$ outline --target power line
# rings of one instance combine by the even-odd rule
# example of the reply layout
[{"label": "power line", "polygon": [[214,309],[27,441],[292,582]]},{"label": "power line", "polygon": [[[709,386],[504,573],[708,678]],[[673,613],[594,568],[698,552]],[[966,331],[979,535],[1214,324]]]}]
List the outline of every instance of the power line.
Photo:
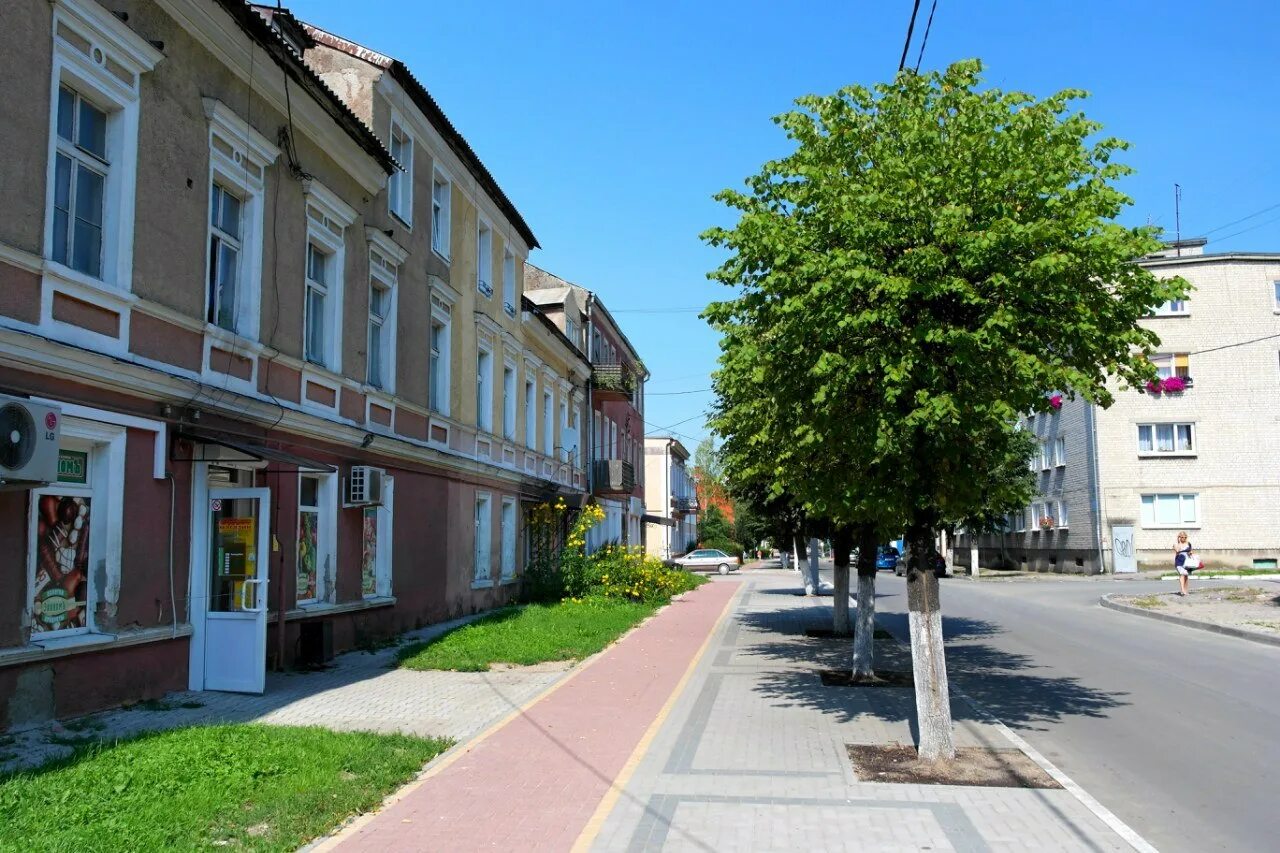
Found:
[{"label": "power line", "polygon": [[1277,333],[1239,342],[1223,345],[1189,353],[1188,355],[1199,355],[1218,351],[1247,345],[1276,338],[1280,338],[1280,333]]},{"label": "power line", "polygon": [[680,391],[666,392],[645,392],[645,397],[656,396],[669,396],[695,394],[709,392],[713,390],[712,388],[705,388],[701,389],[697,389]]},{"label": "power line", "polygon": [[1280,221],[1280,217],[1274,217],[1245,228],[1222,237],[1216,239],[1222,241],[1228,240],[1240,235]]},{"label": "power line", "polygon": [[1246,221],[1260,215],[1280,208],[1280,202],[1256,211],[1238,219],[1204,232],[1202,232],[1202,236],[1207,236]]},{"label": "power line", "polygon": [[905,62],[910,45],[916,19],[920,4],[920,0],[914,0],[914,4],[907,31],[898,70],[900,73],[905,67]]},{"label": "power line", "polygon": [[937,5],[937,0],[933,0],[930,11],[914,71],[918,74],[929,36]]},{"label": "power line", "polygon": [[610,308],[609,311],[614,314],[621,313],[667,314],[672,313],[686,313],[701,312],[706,310],[706,306],[700,306],[696,307],[666,308],[662,309],[640,308]]}]

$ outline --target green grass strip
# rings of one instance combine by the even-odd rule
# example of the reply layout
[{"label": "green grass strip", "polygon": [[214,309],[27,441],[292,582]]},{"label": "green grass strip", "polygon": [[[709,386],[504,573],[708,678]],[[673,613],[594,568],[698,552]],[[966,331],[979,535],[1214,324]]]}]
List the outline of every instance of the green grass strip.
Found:
[{"label": "green grass strip", "polygon": [[401,667],[418,670],[487,671],[493,663],[528,665],[549,661],[578,660],[598,652],[657,609],[656,605],[609,599],[584,599],[580,601],[570,600],[548,605],[532,604],[503,611],[455,629],[432,640],[407,646],[399,652]]},{"label": "green grass strip", "polygon": [[0,777],[0,850],[45,851],[111,851],[216,849],[291,850],[330,831],[348,816],[373,808],[389,793],[412,778],[425,763],[452,745],[447,740],[263,725],[218,725],[177,729],[83,747],[72,756],[37,768]]}]

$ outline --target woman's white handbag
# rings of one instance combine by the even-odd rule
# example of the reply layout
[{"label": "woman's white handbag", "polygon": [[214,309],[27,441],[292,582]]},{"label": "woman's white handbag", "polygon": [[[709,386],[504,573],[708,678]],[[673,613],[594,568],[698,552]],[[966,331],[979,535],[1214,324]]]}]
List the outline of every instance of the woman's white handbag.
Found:
[{"label": "woman's white handbag", "polygon": [[1194,570],[1202,568],[1202,560],[1197,556],[1193,555],[1189,555],[1185,558],[1184,567],[1188,570]]}]

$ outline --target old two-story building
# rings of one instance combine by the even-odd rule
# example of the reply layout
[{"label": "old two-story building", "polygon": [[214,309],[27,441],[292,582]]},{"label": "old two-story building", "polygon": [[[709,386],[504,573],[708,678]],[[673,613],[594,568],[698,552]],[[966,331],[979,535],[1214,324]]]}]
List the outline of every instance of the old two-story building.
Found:
[{"label": "old two-story building", "polygon": [[1025,511],[1010,518],[1006,535],[983,537],[981,561],[986,565],[1021,566],[1036,570],[1094,573],[1170,567],[1177,533],[1184,531],[1208,567],[1275,567],[1280,554],[1280,422],[1273,401],[1280,392],[1280,253],[1206,253],[1201,238],[1180,241],[1139,262],[1160,277],[1182,276],[1193,288],[1185,300],[1167,303],[1143,321],[1162,341],[1154,360],[1160,380],[1147,388],[1115,389],[1115,404],[1104,410],[1064,394],[1059,409],[1027,418],[1026,426],[1037,434],[1040,451],[1031,463],[1039,484],[1037,499]]},{"label": "old two-story building", "polygon": [[[523,513],[555,495],[580,501],[587,477],[574,426],[585,401],[591,368],[579,351],[522,293],[523,266],[537,239],[470,147],[404,65],[296,21],[288,12],[225,0],[19,0],[6,6],[0,45],[9,82],[0,138],[6,216],[0,217],[0,389],[3,417],[20,426],[0,478],[0,681],[0,727],[84,712],[181,688],[261,692],[266,670],[511,600],[520,574]],[[21,446],[29,439],[56,441],[56,472],[25,470]]]},{"label": "old two-story building", "polygon": [[587,547],[593,549],[609,544],[643,547],[646,525],[644,446],[644,390],[649,374],[633,345],[609,312],[598,293],[565,280],[531,264],[526,264],[524,279],[527,298],[539,306],[558,327],[586,353],[591,364],[586,433],[589,443],[589,489],[606,517],[588,533]]},{"label": "old two-story building", "polygon": [[688,465],[690,453],[677,438],[670,436],[648,436],[644,440],[648,512],[647,516],[646,551],[649,555],[665,560],[680,556],[697,547],[698,502],[696,482]]}]

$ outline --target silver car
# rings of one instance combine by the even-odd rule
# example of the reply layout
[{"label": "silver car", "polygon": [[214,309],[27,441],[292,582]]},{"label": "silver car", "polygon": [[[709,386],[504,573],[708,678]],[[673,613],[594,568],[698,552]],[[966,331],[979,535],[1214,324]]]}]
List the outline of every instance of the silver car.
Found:
[{"label": "silver car", "polygon": [[714,568],[722,575],[728,574],[732,567],[736,567],[737,559],[717,549],[697,549],[673,560],[674,564],[689,570],[710,569]]}]

